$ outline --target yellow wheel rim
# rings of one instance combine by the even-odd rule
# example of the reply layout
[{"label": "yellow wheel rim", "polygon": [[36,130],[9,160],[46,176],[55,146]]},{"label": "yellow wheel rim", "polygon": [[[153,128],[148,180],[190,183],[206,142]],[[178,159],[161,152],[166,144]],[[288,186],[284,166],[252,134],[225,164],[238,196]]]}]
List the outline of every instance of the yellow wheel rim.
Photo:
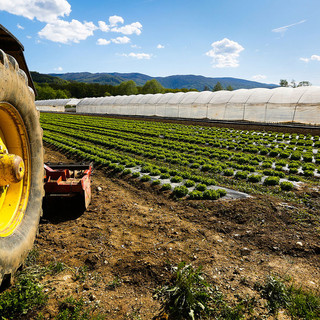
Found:
[{"label": "yellow wheel rim", "polygon": [[24,165],[24,175],[22,180],[18,182],[0,186],[0,237],[6,237],[13,233],[22,220],[27,206],[30,187],[30,147],[27,132],[23,121],[18,111],[11,105],[7,103],[0,102],[0,157],[3,157],[7,154],[17,155],[22,158]]}]

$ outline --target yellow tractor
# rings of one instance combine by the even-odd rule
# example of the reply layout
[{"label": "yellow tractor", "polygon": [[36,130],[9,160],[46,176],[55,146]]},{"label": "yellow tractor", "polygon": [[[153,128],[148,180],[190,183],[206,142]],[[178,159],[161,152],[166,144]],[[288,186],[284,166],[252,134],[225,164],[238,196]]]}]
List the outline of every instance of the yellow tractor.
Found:
[{"label": "yellow tractor", "polygon": [[35,96],[33,83],[23,54],[24,46],[6,29],[0,24],[0,284],[9,283],[12,275],[23,262],[32,246],[38,229],[38,225],[41,214],[43,192],[43,157],[42,132],[39,121],[39,115],[34,103]]}]

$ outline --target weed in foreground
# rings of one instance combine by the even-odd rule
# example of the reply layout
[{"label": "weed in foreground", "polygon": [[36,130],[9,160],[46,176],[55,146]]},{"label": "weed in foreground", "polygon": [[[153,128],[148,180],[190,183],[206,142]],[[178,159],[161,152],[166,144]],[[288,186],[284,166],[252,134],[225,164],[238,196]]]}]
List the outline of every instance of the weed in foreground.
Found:
[{"label": "weed in foreground", "polygon": [[315,319],[320,319],[320,294],[317,295],[312,292],[303,291],[301,288],[296,288],[293,286],[288,287],[288,293],[290,300],[288,307],[288,312],[293,319],[304,319],[308,320]]},{"label": "weed in foreground", "polygon": [[25,274],[19,274],[17,283],[14,286],[0,295],[0,314],[3,319],[17,319],[22,316],[26,316],[30,312],[40,308],[44,305],[47,300],[47,295],[43,291],[43,287],[39,284],[35,278]]},{"label": "weed in foreground", "polygon": [[77,281],[84,282],[86,280],[88,272],[88,267],[86,266],[81,266],[77,268],[77,266],[73,271],[73,278],[72,276],[73,281]]},{"label": "weed in foreground", "polygon": [[49,270],[51,274],[57,274],[65,270],[67,267],[63,262],[55,261],[51,263],[50,263],[48,267]]},{"label": "weed in foreground", "polygon": [[277,314],[280,309],[282,308],[286,308],[288,305],[289,298],[288,296],[286,287],[284,283],[277,278],[272,276],[268,276],[265,282],[261,287],[261,296],[265,299],[267,300],[267,307],[270,313],[275,314]]},{"label": "weed in foreground", "polygon": [[285,309],[286,313],[293,319],[304,319],[308,320],[315,319],[320,319],[320,297],[319,293],[315,293],[310,291],[306,291],[301,288],[296,288],[293,284],[288,287],[285,285],[284,281],[277,278],[273,276],[269,276],[266,280],[264,284],[260,286],[261,296],[267,300],[267,306],[270,313],[276,315],[280,309]]},{"label": "weed in foreground", "polygon": [[243,319],[244,313],[252,310],[253,300],[242,300],[234,307],[229,306],[223,299],[223,295],[218,290],[207,283],[202,274],[201,267],[195,269],[189,264],[182,262],[175,268],[175,272],[170,284],[156,290],[154,298],[161,301],[161,308],[159,316],[154,318],[155,319],[181,320],[188,319],[230,319],[238,320]]},{"label": "weed in foreground", "polygon": [[100,315],[93,315],[93,309],[87,308],[86,307],[84,301],[81,299],[77,300],[73,297],[69,297],[59,303],[59,312],[55,320],[100,320],[104,319],[104,317]]}]

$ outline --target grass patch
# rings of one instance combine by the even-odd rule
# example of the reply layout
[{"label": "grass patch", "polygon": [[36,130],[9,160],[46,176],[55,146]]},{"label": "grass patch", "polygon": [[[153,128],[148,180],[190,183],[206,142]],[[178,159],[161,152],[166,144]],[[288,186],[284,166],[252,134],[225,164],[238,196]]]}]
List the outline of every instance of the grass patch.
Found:
[{"label": "grass patch", "polygon": [[87,308],[84,303],[85,302],[81,299],[77,300],[73,297],[69,297],[67,298],[61,302],[59,302],[59,312],[56,318],[54,319],[59,320],[95,320],[106,319],[102,316],[100,315],[94,315],[93,313],[93,309],[91,308]]},{"label": "grass patch", "polygon": [[17,279],[17,283],[12,287],[0,295],[0,311],[1,319],[18,319],[23,316],[27,317],[27,315],[33,313],[41,308],[46,302],[48,298],[46,294],[43,291],[43,286],[38,283],[37,279],[27,274],[21,273]]},{"label": "grass patch", "polygon": [[201,271],[202,267],[194,268],[192,265],[182,262],[174,269],[174,273],[170,283],[155,291],[154,298],[160,301],[161,305],[160,315],[163,319],[174,320],[215,319],[243,319],[245,312],[252,312],[255,301],[254,299],[239,300],[237,304],[233,306],[229,306],[224,300],[222,295],[217,288],[213,288],[205,279]]},{"label": "grass patch", "polygon": [[304,290],[300,287],[298,288],[293,284],[289,286],[286,286],[285,281],[273,276],[269,276],[266,280],[264,284],[260,286],[261,296],[267,300],[267,307],[270,313],[274,315],[277,315],[280,309],[285,310],[288,315],[293,319],[305,319],[309,320],[314,319],[320,319],[320,294]]}]

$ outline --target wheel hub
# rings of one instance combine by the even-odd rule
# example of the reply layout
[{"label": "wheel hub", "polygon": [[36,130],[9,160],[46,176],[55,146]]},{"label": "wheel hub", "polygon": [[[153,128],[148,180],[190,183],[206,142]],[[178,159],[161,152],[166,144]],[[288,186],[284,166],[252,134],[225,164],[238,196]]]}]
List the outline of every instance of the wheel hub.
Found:
[{"label": "wheel hub", "polygon": [[24,165],[24,163],[21,157],[17,155],[11,154],[1,154],[0,152],[0,186],[6,186],[13,183],[17,183],[23,179],[25,170]]},{"label": "wheel hub", "polygon": [[0,237],[5,237],[13,233],[22,220],[25,212],[28,200],[30,184],[30,149],[29,142],[25,126],[18,111],[10,104],[0,102]]}]

